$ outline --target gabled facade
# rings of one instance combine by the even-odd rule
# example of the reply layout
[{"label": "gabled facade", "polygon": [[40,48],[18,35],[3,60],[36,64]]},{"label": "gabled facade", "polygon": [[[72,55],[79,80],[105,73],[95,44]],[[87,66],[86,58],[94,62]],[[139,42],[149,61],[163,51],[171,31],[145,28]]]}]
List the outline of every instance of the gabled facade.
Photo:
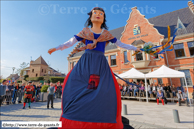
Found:
[{"label": "gabled facade", "polygon": [[[134,51],[130,51],[116,46],[115,44],[109,43],[106,48],[105,55],[109,64],[111,68],[116,74],[120,74],[132,68],[135,68],[140,71],[144,73],[148,73],[153,71],[164,65],[168,66],[170,68],[184,72],[186,76],[188,86],[190,87],[188,92],[191,92],[194,84],[194,31],[193,33],[194,27],[194,21],[193,23],[194,15],[194,6],[190,0],[188,3],[188,7],[158,16],[148,19],[144,18],[146,17],[140,13],[137,7],[133,7],[125,26],[115,29],[110,31],[111,34],[121,41],[126,44],[131,44],[137,47],[142,47],[147,42],[151,42],[155,45],[161,45],[166,43],[167,39],[168,31],[167,26],[169,26],[171,30],[171,40],[174,31],[178,24],[176,23],[182,23],[184,30],[179,29],[176,34],[176,37],[173,45],[174,49],[172,51],[168,51],[164,54],[160,54],[155,58],[143,52],[134,56],[131,55],[135,52]],[[175,84],[175,86],[181,85],[185,86],[183,80],[178,78],[176,79],[169,79],[165,78],[161,79],[154,78],[147,81],[150,83],[164,83]],[[69,62],[68,67],[69,72],[79,59],[84,52],[83,51],[75,54],[70,54],[68,58],[67,58]],[[119,83],[124,83],[122,80],[118,80]],[[139,81],[141,80],[133,79],[133,81]],[[79,47],[79,43],[76,47]]]},{"label": "gabled facade", "polygon": [[48,65],[42,57],[41,55],[39,58],[38,58],[34,61],[30,61],[30,66],[24,69],[23,73],[23,77],[24,75],[28,75],[30,77],[37,77],[44,76],[48,74],[51,76],[60,76],[64,77],[66,75],[64,74],[63,74],[48,66]]}]

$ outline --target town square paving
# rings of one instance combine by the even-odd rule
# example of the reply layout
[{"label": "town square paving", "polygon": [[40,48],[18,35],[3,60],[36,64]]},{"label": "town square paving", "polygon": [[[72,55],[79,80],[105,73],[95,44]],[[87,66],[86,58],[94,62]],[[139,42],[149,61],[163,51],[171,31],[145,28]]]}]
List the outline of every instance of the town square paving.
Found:
[{"label": "town square paving", "polygon": [[[126,104],[127,106],[127,115],[122,115],[130,120],[130,125],[136,129],[151,128],[158,128],[156,129],[165,128],[177,128],[184,129],[194,128],[194,109],[193,105],[190,107],[184,106],[184,105],[179,107],[176,103],[169,103],[166,105],[162,105],[161,102],[158,106],[155,102],[148,102],[150,103],[136,101],[132,100],[122,100],[122,104]],[[28,104],[26,104],[26,109],[22,109],[23,105],[24,104],[6,105],[2,105],[1,110],[0,120],[3,121],[59,121],[59,120],[61,113],[61,99],[55,99],[54,102],[54,109],[48,108],[50,109],[47,109],[46,102],[36,102],[31,104],[31,109],[28,109]],[[175,109],[179,111],[180,123],[174,123],[173,114],[173,109]]]}]

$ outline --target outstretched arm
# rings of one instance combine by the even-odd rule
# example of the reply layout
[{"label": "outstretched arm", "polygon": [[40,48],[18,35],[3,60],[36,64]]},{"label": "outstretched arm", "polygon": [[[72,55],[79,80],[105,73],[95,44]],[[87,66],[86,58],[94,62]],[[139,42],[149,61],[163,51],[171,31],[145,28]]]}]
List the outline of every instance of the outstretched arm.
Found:
[{"label": "outstretched arm", "polygon": [[57,47],[56,46],[56,50],[61,50],[61,51],[70,47],[74,45],[77,41],[78,40],[74,37],[73,37],[66,42],[62,44]]},{"label": "outstretched arm", "polygon": [[140,48],[138,48],[132,45],[130,45],[123,43],[119,40],[115,38],[111,39],[113,40],[108,40],[113,43],[114,43],[118,46],[122,48],[124,48],[128,50],[140,51]]},{"label": "outstretched arm", "polygon": [[116,45],[122,48],[124,48],[128,50],[140,51],[139,48],[135,47],[135,46],[122,43],[120,40],[117,40],[115,43]]},{"label": "outstretched arm", "polygon": [[54,52],[54,51],[61,50],[61,51],[74,45],[78,40],[74,37],[73,37],[66,42],[58,46],[59,47],[49,49],[48,52],[50,54]]}]

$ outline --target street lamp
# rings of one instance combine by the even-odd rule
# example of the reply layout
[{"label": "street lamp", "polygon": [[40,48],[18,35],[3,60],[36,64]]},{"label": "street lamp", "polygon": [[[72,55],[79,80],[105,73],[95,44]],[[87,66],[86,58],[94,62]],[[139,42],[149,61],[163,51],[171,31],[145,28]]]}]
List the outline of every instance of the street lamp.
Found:
[{"label": "street lamp", "polygon": [[15,67],[12,67],[13,71],[13,75],[14,73]]},{"label": "street lamp", "polygon": [[13,71],[12,78],[13,82],[15,80],[14,75],[13,77],[14,73],[15,67],[12,67]]}]

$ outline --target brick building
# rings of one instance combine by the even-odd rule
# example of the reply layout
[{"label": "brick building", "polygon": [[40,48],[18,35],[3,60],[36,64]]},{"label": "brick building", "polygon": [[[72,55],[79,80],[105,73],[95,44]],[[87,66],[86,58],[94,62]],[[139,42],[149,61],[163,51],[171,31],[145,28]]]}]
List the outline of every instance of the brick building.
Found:
[{"label": "brick building", "polygon": [[[134,51],[130,51],[116,46],[115,44],[109,43],[106,47],[105,55],[109,64],[114,73],[120,74],[132,68],[135,68],[140,71],[144,73],[148,73],[153,71],[164,65],[168,66],[170,68],[184,72],[186,76],[187,83],[189,88],[190,93],[194,84],[194,31],[193,33],[194,27],[194,21],[193,23],[194,15],[194,6],[190,0],[188,3],[188,7],[171,12],[158,16],[148,19],[144,18],[146,17],[140,13],[137,7],[133,7],[125,26],[115,29],[109,32],[118,39],[120,39],[123,43],[127,44],[131,44],[137,47],[143,47],[145,42],[151,42],[155,45],[161,45],[166,43],[168,38],[168,32],[167,27],[169,24],[171,31],[171,37],[176,27],[180,28],[176,33],[176,37],[173,45],[174,49],[172,51],[168,51],[164,54],[160,54],[155,58],[143,52],[134,56],[131,55],[135,52]],[[179,79],[173,79],[175,78],[169,79],[165,78],[161,79],[154,78],[148,80],[148,83],[163,83],[176,84],[174,86],[185,85],[183,80],[178,78]],[[79,59],[84,52],[83,51],[75,54],[70,53],[67,59],[69,63],[68,66],[68,70],[70,71]],[[79,43],[76,47],[83,46],[83,43]],[[139,81],[141,80],[133,79],[133,81]],[[119,83],[124,83],[120,80],[118,80]]]},{"label": "brick building", "polygon": [[48,66],[48,65],[42,57],[41,55],[39,58],[38,58],[34,61],[31,60],[30,62],[30,66],[24,69],[23,73],[23,77],[25,75],[29,75],[29,77],[37,77],[44,76],[48,74],[51,76],[58,76],[65,77],[65,74],[63,74]]},{"label": "brick building", "polygon": [[20,76],[17,74],[11,74],[5,79],[18,80],[20,79]]}]

